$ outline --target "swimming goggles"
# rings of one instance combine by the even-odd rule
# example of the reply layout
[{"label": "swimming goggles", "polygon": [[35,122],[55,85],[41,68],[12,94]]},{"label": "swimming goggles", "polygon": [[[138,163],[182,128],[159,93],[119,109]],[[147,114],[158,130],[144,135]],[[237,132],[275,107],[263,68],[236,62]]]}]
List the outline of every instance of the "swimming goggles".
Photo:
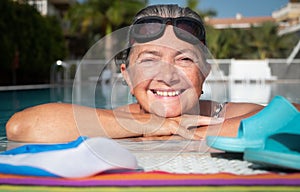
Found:
[{"label": "swimming goggles", "polygon": [[130,41],[131,45],[135,41],[139,43],[143,43],[151,41],[160,38],[164,33],[167,24],[172,24],[175,34],[179,39],[183,40],[192,44],[197,44],[200,40],[205,46],[205,29],[202,23],[195,19],[188,17],[166,18],[155,16],[147,16],[149,17],[144,17],[136,20],[133,24],[129,34]]}]

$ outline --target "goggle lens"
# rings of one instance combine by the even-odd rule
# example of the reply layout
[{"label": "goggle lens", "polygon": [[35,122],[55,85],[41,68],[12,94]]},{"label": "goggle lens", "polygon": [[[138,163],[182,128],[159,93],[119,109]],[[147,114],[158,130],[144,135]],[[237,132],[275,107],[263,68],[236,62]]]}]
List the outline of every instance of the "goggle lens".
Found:
[{"label": "goggle lens", "polygon": [[154,40],[160,38],[163,34],[166,26],[170,21],[174,27],[174,32],[178,38],[193,44],[197,44],[200,41],[205,44],[205,31],[202,23],[194,19],[186,17],[172,18],[153,17],[146,17],[139,19],[134,23],[130,32],[130,41],[136,40],[138,42],[142,43]]}]

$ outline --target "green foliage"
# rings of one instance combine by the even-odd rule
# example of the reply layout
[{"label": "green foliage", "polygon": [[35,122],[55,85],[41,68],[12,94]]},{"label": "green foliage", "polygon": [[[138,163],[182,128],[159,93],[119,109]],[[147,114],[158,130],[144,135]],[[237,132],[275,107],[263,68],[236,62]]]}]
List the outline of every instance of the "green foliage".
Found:
[{"label": "green foliage", "polygon": [[79,38],[87,40],[86,47],[83,48],[86,50],[98,40],[102,37],[111,32],[122,27],[129,26],[134,16],[140,9],[144,8],[147,4],[147,0],[125,0],[127,1],[113,0],[108,1],[106,0],[87,0],[80,4],[79,3],[70,8],[67,13],[64,19],[70,22],[71,25],[70,30],[70,34]]},{"label": "green foliage", "polygon": [[265,23],[259,27],[253,27],[249,29],[214,29],[207,25],[207,43],[210,50],[215,58],[222,59],[234,58],[237,59],[255,59],[278,58],[286,58],[291,51],[295,42],[296,35],[289,34],[291,35],[278,36],[277,31],[278,27],[273,23]]},{"label": "green foliage", "polygon": [[[63,59],[66,54],[66,49],[64,39],[60,25],[56,18],[48,17],[42,17],[35,8],[26,4],[21,4],[7,0],[2,0],[0,3],[1,18],[0,16],[0,32],[1,30],[0,41],[3,42],[0,46],[1,74],[5,74],[6,80],[3,78],[0,82],[0,84],[7,84],[12,82],[11,75],[13,71],[17,76],[17,84],[40,83],[49,81],[49,76],[50,66],[58,59]],[[13,65],[13,63],[17,53],[19,53],[19,61],[17,65]]]},{"label": "green foliage", "polygon": [[[274,23],[268,23],[268,22],[259,27],[252,27],[249,29],[215,29],[211,26],[206,26],[207,40],[207,44],[209,49],[215,58],[220,59],[226,59],[230,58],[241,59],[255,59],[278,58],[284,58],[288,57],[294,46],[298,41],[299,37],[296,36],[296,34],[292,34],[281,36],[277,36],[277,32],[278,26]],[[197,9],[198,6],[201,1],[199,0],[186,0],[186,5],[195,11],[203,18],[207,16],[211,17],[217,15],[215,10],[209,10],[201,11]]]}]

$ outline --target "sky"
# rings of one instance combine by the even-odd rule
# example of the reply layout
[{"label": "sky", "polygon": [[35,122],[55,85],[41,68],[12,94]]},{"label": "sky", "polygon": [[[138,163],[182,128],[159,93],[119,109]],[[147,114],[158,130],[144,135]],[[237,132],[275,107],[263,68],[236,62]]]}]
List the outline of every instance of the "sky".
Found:
[{"label": "sky", "polygon": [[[288,2],[288,0],[200,0],[200,2],[198,8],[201,10],[213,9],[217,12],[217,16],[215,17],[222,18],[235,17],[237,13],[239,13],[246,17],[265,16],[271,16],[273,11],[275,11],[286,5]],[[149,0],[149,4],[171,4],[169,3],[185,6],[186,4],[185,5],[186,0]]]}]

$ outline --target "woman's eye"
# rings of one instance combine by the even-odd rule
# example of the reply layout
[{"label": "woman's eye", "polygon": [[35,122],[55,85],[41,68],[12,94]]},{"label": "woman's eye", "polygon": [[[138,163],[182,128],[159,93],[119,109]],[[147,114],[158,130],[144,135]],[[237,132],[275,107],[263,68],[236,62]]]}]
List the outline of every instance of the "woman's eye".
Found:
[{"label": "woman's eye", "polygon": [[181,64],[187,64],[194,63],[194,60],[192,58],[188,57],[184,57],[180,59],[177,61],[177,62]]},{"label": "woman's eye", "polygon": [[140,63],[147,62],[153,62],[155,60],[151,59],[144,59],[140,61],[142,62]]},{"label": "woman's eye", "polygon": [[185,61],[189,61],[193,62],[193,59],[186,57],[187,58],[183,58],[181,59]]},{"label": "woman's eye", "polygon": [[146,67],[150,67],[157,64],[158,62],[156,59],[150,58],[145,59],[147,58],[143,59],[142,58],[139,62],[138,61],[139,65]]},{"label": "woman's eye", "polygon": [[180,57],[182,58],[178,58],[176,61],[176,65],[178,66],[185,67],[189,66],[189,67],[193,66],[193,65],[195,62],[193,58],[189,57]]}]

